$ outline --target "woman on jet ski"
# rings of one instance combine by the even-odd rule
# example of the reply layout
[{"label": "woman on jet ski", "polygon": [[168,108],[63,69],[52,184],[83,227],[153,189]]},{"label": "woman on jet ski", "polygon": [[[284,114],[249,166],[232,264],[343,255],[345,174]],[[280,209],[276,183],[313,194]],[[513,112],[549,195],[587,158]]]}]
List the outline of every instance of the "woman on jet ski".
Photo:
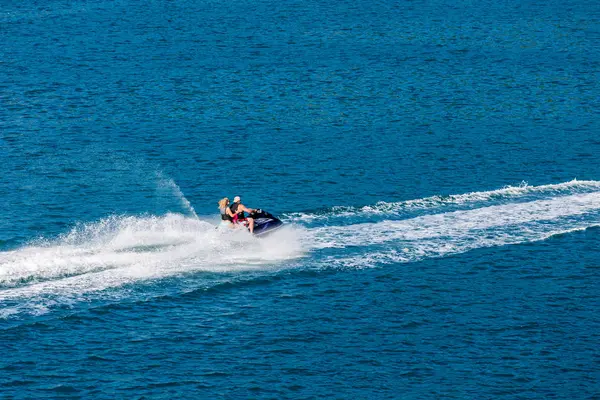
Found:
[{"label": "woman on jet ski", "polygon": [[232,220],[233,224],[239,223],[243,223],[247,221],[250,233],[253,233],[254,229],[254,219],[251,217],[245,217],[244,212],[250,214],[255,211],[246,207],[241,203],[241,198],[235,195],[234,202],[228,209],[232,216]]},{"label": "woman on jet ski", "polygon": [[225,225],[233,227],[233,219],[234,215],[233,214],[229,208],[230,200],[226,197],[225,197],[218,202],[218,204],[221,216],[221,225]]}]

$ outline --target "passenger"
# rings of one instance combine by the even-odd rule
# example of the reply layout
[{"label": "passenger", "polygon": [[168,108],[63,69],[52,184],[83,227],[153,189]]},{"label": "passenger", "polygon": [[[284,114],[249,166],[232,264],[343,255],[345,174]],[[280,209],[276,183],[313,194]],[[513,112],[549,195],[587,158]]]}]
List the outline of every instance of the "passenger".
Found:
[{"label": "passenger", "polygon": [[221,225],[233,227],[233,214],[229,208],[230,200],[226,197],[225,197],[218,202],[218,204],[221,216]]},{"label": "passenger", "polygon": [[250,233],[253,233],[254,227],[254,219],[251,217],[245,217],[244,212],[251,214],[254,210],[246,207],[241,203],[241,199],[239,196],[235,196],[233,204],[229,208],[233,217],[233,223],[240,223],[245,224],[246,222],[249,229]]}]

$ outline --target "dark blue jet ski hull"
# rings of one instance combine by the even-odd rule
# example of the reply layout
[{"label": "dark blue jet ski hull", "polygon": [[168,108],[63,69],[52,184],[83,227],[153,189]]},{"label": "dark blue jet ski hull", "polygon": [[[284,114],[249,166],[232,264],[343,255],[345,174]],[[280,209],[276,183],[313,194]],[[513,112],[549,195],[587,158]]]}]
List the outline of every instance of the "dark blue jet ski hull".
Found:
[{"label": "dark blue jet ski hull", "polygon": [[263,210],[258,209],[250,215],[254,220],[254,236],[263,236],[273,232],[278,229],[282,227],[283,222],[271,214]]}]

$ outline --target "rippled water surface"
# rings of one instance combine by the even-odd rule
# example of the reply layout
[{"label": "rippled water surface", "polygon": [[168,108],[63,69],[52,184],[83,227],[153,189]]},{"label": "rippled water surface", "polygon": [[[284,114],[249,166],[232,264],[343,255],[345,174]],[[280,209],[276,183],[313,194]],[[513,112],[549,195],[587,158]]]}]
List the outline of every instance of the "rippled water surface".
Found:
[{"label": "rippled water surface", "polygon": [[[0,340],[0,398],[143,398],[536,399],[593,399],[600,394],[600,228],[600,139],[599,135],[600,3],[584,0],[561,2],[330,2],[105,1],[2,2],[0,13]],[[242,231],[217,230],[217,199],[240,195],[247,206],[265,208],[283,219],[286,227],[259,241]]]}]

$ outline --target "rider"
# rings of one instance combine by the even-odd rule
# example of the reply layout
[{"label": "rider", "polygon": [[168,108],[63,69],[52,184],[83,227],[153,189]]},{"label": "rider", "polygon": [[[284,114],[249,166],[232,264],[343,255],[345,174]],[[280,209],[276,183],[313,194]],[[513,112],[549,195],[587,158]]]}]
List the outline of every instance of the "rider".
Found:
[{"label": "rider", "polygon": [[246,207],[241,203],[241,199],[239,196],[235,196],[233,204],[228,208],[233,216],[232,222],[235,224],[241,222],[246,221],[248,222],[248,226],[250,233],[253,233],[254,227],[254,220],[251,216],[245,217],[244,212],[250,214],[255,211]]},{"label": "rider", "polygon": [[233,223],[233,214],[229,208],[230,200],[226,197],[225,197],[218,202],[218,204],[221,216],[221,224],[224,225],[230,225],[230,227]]}]

